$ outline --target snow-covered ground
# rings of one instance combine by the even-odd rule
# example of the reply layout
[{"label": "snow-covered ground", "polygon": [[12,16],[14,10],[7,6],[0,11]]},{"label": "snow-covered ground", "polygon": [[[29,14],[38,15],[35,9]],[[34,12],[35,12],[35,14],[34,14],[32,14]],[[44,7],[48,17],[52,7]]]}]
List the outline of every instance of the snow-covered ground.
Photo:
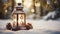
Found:
[{"label": "snow-covered ground", "polygon": [[7,20],[1,20],[0,18],[0,34],[60,34],[60,19],[56,20],[47,20],[49,21],[43,20],[37,20],[27,19],[26,21],[27,23],[31,23],[33,25],[33,29],[29,30],[25,30],[13,31],[7,30],[5,27],[8,22],[13,21],[9,19]]}]

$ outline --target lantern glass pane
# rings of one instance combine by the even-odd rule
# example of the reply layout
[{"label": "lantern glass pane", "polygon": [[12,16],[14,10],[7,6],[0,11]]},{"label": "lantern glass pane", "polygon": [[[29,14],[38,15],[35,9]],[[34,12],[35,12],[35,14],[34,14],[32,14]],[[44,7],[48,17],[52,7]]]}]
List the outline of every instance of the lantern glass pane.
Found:
[{"label": "lantern glass pane", "polygon": [[13,22],[15,22],[16,24],[17,20],[17,15],[15,14],[13,14]]},{"label": "lantern glass pane", "polygon": [[24,14],[19,14],[18,17],[18,23],[24,23]]}]

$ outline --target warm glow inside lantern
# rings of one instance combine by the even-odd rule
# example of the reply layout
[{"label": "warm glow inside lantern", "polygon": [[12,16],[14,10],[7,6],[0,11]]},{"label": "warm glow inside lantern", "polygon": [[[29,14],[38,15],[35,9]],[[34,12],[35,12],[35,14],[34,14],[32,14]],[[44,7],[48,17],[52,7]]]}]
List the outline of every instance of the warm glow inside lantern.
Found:
[{"label": "warm glow inside lantern", "polygon": [[15,13],[14,11],[13,16],[13,22],[20,24],[24,23],[25,25],[26,21],[26,18],[25,13],[21,11],[22,12],[18,11]]}]

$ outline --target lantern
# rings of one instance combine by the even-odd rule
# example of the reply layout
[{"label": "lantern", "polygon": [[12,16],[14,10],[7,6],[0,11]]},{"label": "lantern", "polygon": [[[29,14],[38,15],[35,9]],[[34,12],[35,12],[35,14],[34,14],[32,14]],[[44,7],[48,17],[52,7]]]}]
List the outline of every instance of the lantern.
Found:
[{"label": "lantern", "polygon": [[[12,26],[10,23],[11,28],[7,27],[7,29],[12,29],[13,31],[20,30],[27,30],[32,29],[32,25],[29,23],[26,24],[26,16],[23,10],[23,8],[21,4],[22,3],[18,3],[18,5],[19,6],[15,7],[15,9],[12,14],[12,20],[13,18]],[[8,24],[7,26],[9,26]]]},{"label": "lantern", "polygon": [[26,16],[23,10],[23,6],[22,8],[21,3],[19,3],[17,4],[20,6],[16,7],[16,11],[13,11],[13,16],[12,14],[13,19],[12,17],[13,21],[14,22],[15,22],[18,27],[18,24],[22,25],[20,24],[26,24]]}]

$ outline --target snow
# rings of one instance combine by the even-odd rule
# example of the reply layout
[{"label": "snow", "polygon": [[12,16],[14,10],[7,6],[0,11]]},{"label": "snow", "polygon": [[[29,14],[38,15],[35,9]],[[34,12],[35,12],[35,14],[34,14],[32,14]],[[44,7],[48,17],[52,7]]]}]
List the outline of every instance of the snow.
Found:
[{"label": "snow", "polygon": [[42,18],[45,19],[45,20],[51,18],[55,18],[56,14],[56,12],[55,11],[51,12],[50,12],[45,16]]},{"label": "snow", "polygon": [[39,20],[27,19],[26,21],[27,23],[31,23],[33,25],[33,29],[29,30],[25,30],[13,31],[7,30],[5,27],[7,23],[13,21],[11,19],[5,20],[1,20],[0,18],[0,34],[60,34],[60,19],[56,20],[48,20],[48,21],[41,19],[43,20]]}]

